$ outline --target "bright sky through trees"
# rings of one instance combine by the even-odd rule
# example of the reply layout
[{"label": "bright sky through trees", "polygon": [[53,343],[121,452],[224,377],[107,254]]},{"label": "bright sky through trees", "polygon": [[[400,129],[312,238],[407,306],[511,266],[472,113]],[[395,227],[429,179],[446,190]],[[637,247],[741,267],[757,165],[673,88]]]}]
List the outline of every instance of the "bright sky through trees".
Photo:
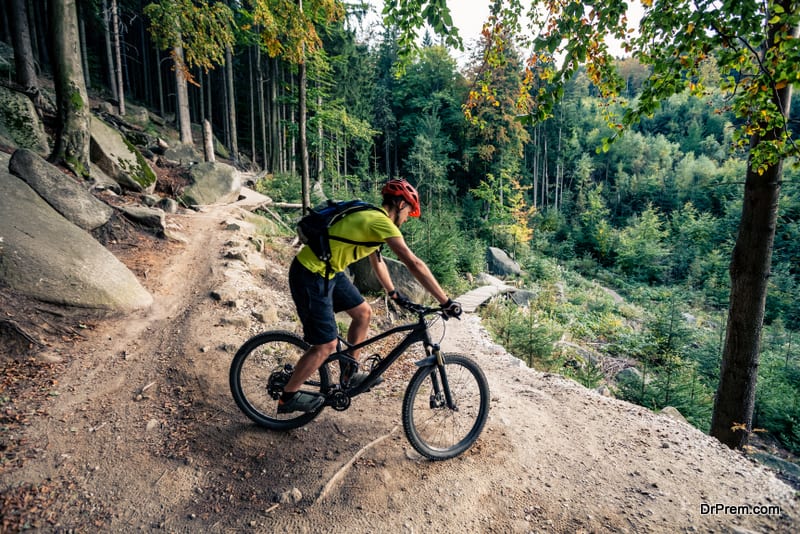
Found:
[{"label": "bright sky through trees", "polygon": [[[452,51],[453,56],[462,67],[467,63],[469,56],[468,51],[479,38],[483,25],[489,16],[491,0],[447,0],[455,26],[458,28],[465,47],[465,51]],[[642,15],[642,8],[639,0],[628,1],[629,5],[628,19],[631,27],[637,27]],[[379,20],[384,4],[383,0],[368,0],[376,8],[373,16]],[[615,56],[625,56],[624,51],[614,48],[613,40],[609,42],[610,48]]]}]

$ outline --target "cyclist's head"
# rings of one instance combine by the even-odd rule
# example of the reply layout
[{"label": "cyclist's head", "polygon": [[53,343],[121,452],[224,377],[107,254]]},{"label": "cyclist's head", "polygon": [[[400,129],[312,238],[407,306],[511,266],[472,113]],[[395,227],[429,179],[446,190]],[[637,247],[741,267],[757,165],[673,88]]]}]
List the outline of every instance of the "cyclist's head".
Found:
[{"label": "cyclist's head", "polygon": [[409,217],[420,217],[420,206],[419,195],[416,189],[404,179],[392,179],[384,185],[381,192],[383,196],[383,203],[387,205],[396,205],[398,201],[402,199],[409,204],[410,208]]}]

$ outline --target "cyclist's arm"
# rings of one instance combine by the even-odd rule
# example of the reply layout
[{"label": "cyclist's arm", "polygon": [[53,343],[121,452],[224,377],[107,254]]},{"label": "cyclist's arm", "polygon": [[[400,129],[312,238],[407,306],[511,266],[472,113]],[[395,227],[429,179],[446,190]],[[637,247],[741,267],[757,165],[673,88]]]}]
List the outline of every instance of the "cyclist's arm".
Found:
[{"label": "cyclist's arm", "polygon": [[388,268],[383,260],[379,251],[376,251],[369,256],[369,260],[372,268],[380,284],[386,291],[388,293],[395,289],[389,273]]},{"label": "cyclist's arm", "polygon": [[[404,265],[405,264],[411,273],[432,296],[441,304],[445,304],[449,300],[445,292],[444,292],[426,264],[413,253],[406,244],[403,237],[391,237],[386,239],[386,243]],[[383,268],[386,272],[387,279],[388,277],[388,270],[383,263]],[[383,286],[388,290],[388,286]],[[376,276],[379,276],[376,270]]]}]

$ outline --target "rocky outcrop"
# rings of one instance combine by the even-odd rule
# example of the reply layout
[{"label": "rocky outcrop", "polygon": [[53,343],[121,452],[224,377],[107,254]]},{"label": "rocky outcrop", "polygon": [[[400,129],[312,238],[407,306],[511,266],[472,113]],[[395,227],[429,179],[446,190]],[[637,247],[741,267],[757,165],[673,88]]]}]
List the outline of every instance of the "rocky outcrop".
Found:
[{"label": "rocky outcrop", "polygon": [[49,151],[49,142],[42,123],[30,98],[26,95],[0,85],[0,139],[6,139],[6,143],[12,144],[14,148],[27,148],[40,155],[47,155]]},{"label": "rocky outcrop", "polygon": [[74,179],[61,171],[30,150],[20,149],[13,154],[9,164],[10,172],[20,178],[61,215],[71,222],[85,230],[92,230],[108,222],[114,212],[112,208],[92,195]]},{"label": "rocky outcrop", "polygon": [[152,304],[153,298],[140,284],[132,272],[87,232],[65,219],[24,182],[6,171],[0,171],[0,282],[21,293],[39,300],[65,305],[111,311],[129,311],[148,307]]},{"label": "rocky outcrop", "polygon": [[229,165],[221,163],[201,163],[190,167],[191,184],[184,191],[179,202],[185,206],[197,206],[233,202],[237,200],[241,190],[242,184],[241,176],[238,170]]},{"label": "rocky outcrop", "polygon": [[518,263],[514,260],[503,250],[495,247],[489,247],[487,251],[487,261],[488,271],[492,274],[500,276],[518,276],[522,274],[522,271]]},{"label": "rocky outcrop", "polygon": [[156,176],[153,170],[138,150],[122,136],[120,132],[110,126],[97,117],[91,117],[91,138],[90,149],[91,161],[105,173],[126,189],[138,192],[153,192],[156,182]]}]

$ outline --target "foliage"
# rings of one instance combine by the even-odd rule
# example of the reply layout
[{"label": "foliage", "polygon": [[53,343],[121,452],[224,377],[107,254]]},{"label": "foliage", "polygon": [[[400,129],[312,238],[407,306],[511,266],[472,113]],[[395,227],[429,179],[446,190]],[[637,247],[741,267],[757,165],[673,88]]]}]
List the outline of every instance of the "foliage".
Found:
[{"label": "foliage", "polygon": [[623,272],[633,280],[651,283],[663,281],[666,259],[668,251],[663,242],[667,235],[660,216],[651,205],[639,215],[635,215],[630,219],[630,224],[620,232],[617,253],[617,264]]},{"label": "foliage", "polygon": [[458,213],[454,209],[434,210],[422,206],[423,216],[417,221],[412,220],[405,224],[402,229],[406,239],[412,249],[429,267],[440,283],[451,288],[463,290],[465,286],[463,275],[467,273],[478,273],[483,269],[485,245],[481,241],[470,236],[462,229]]},{"label": "foliage", "polygon": [[201,67],[207,71],[225,62],[225,49],[233,44],[234,36],[234,22],[233,13],[227,5],[222,2],[215,2],[210,5],[206,1],[196,2],[189,0],[159,0],[144,7],[144,13],[150,20],[150,32],[157,43],[163,49],[182,47],[187,67]]},{"label": "foliage", "polygon": [[396,39],[398,47],[397,51],[399,60],[397,66],[399,72],[403,72],[414,53],[418,48],[417,42],[418,30],[426,23],[438,34],[444,37],[447,45],[460,49],[462,45],[461,39],[456,28],[453,23],[450,11],[445,0],[414,0],[410,1],[390,0],[385,0],[383,12],[385,23],[389,26],[395,27],[399,30]]},{"label": "foliage", "polygon": [[297,64],[305,62],[307,54],[313,54],[323,45],[316,29],[315,24],[330,24],[340,19],[343,15],[342,4],[336,0],[306,0],[302,3],[292,0],[249,0],[252,10],[253,22],[258,28],[264,46],[271,57],[281,57],[291,63]]},{"label": "foliage", "polygon": [[496,340],[500,343],[512,354],[524,361],[531,367],[549,370],[553,370],[560,367],[558,355],[554,355],[554,343],[560,338],[563,327],[546,312],[539,308],[533,303],[528,307],[522,310],[514,303],[500,303],[494,304],[484,312],[484,320]]}]

